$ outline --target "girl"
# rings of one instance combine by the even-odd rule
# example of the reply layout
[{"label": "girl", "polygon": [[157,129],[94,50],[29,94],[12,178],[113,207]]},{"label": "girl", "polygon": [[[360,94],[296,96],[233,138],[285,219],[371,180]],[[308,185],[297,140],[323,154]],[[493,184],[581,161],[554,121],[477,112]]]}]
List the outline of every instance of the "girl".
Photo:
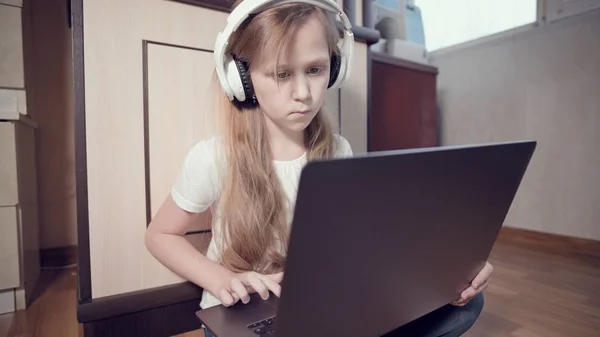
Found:
[{"label": "girl", "polygon": [[[352,156],[352,150],[346,139],[332,132],[323,108],[326,91],[338,79],[339,41],[342,32],[333,15],[316,6],[304,3],[290,3],[276,5],[246,19],[229,40],[225,52],[234,57],[247,97],[242,101],[229,95],[222,82],[214,81],[222,101],[219,108],[224,127],[220,135],[199,142],[189,152],[170,194],[147,229],[146,246],[153,256],[172,271],[204,289],[200,305],[204,308],[221,304],[229,307],[239,301],[248,303],[250,294],[256,292],[265,300],[272,293],[279,297],[290,224],[300,173],[306,162],[313,159]],[[482,309],[481,287],[466,290],[462,299],[395,331],[393,336],[407,334],[411,336],[454,336],[466,331],[474,322]],[[212,237],[206,256],[194,248],[184,237],[190,225],[206,210],[212,213]],[[489,274],[484,270],[476,280],[482,285]]]}]

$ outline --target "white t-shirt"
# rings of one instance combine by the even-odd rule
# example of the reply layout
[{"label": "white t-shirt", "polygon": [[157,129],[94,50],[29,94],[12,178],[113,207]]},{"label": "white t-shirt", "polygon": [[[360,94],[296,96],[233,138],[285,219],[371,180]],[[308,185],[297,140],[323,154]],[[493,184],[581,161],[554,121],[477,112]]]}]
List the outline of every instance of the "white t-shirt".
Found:
[{"label": "white t-shirt", "polygon": [[[226,160],[222,145],[216,137],[198,142],[188,153],[181,170],[170,193],[176,204],[183,209],[190,212],[203,212],[217,204],[223,187],[224,177],[226,170]],[[302,169],[307,162],[306,154],[296,159],[288,161],[273,161],[281,185],[288,200],[286,210],[288,221],[291,221],[296,197],[299,180]],[[206,256],[217,263],[220,259],[220,253],[217,248],[216,241],[221,239],[221,230],[219,222],[220,218],[215,209],[212,209],[213,215],[212,238]],[[334,135],[337,143],[337,151],[333,156],[339,158],[353,156],[351,146],[345,138],[339,135]],[[204,290],[200,306],[205,308],[221,304],[219,300],[208,292]]]}]

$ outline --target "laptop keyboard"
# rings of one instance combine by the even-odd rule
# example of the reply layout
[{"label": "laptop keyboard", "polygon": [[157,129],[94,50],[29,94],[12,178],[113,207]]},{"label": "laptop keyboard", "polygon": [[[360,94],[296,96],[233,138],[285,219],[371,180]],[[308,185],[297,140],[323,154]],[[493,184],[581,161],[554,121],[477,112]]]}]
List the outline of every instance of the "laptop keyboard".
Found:
[{"label": "laptop keyboard", "polygon": [[276,319],[275,317],[271,317],[247,325],[247,328],[251,329],[254,333],[262,337],[273,336],[274,336],[275,330],[275,325]]}]

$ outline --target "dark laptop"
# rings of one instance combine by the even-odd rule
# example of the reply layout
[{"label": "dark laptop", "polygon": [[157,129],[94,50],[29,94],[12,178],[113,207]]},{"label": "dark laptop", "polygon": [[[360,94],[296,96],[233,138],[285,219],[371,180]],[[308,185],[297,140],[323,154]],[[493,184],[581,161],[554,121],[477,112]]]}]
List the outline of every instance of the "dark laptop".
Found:
[{"label": "dark laptop", "polygon": [[302,170],[280,300],[273,296],[265,302],[255,295],[249,304],[237,304],[229,308],[218,306],[198,311],[195,315],[217,337],[249,337],[262,335],[279,337],[342,336],[377,337],[428,313],[458,298],[485,263],[506,217],[536,146],[536,141],[524,141],[463,146],[442,147],[369,153],[351,158],[311,162]]}]

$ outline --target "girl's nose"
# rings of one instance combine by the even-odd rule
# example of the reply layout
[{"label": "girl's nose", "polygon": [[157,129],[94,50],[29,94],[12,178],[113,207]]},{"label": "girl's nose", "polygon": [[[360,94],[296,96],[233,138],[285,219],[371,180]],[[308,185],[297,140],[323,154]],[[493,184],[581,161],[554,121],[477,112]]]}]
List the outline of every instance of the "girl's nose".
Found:
[{"label": "girl's nose", "polygon": [[296,100],[303,101],[307,100],[311,97],[308,79],[304,76],[298,76],[294,84],[293,98]]}]

